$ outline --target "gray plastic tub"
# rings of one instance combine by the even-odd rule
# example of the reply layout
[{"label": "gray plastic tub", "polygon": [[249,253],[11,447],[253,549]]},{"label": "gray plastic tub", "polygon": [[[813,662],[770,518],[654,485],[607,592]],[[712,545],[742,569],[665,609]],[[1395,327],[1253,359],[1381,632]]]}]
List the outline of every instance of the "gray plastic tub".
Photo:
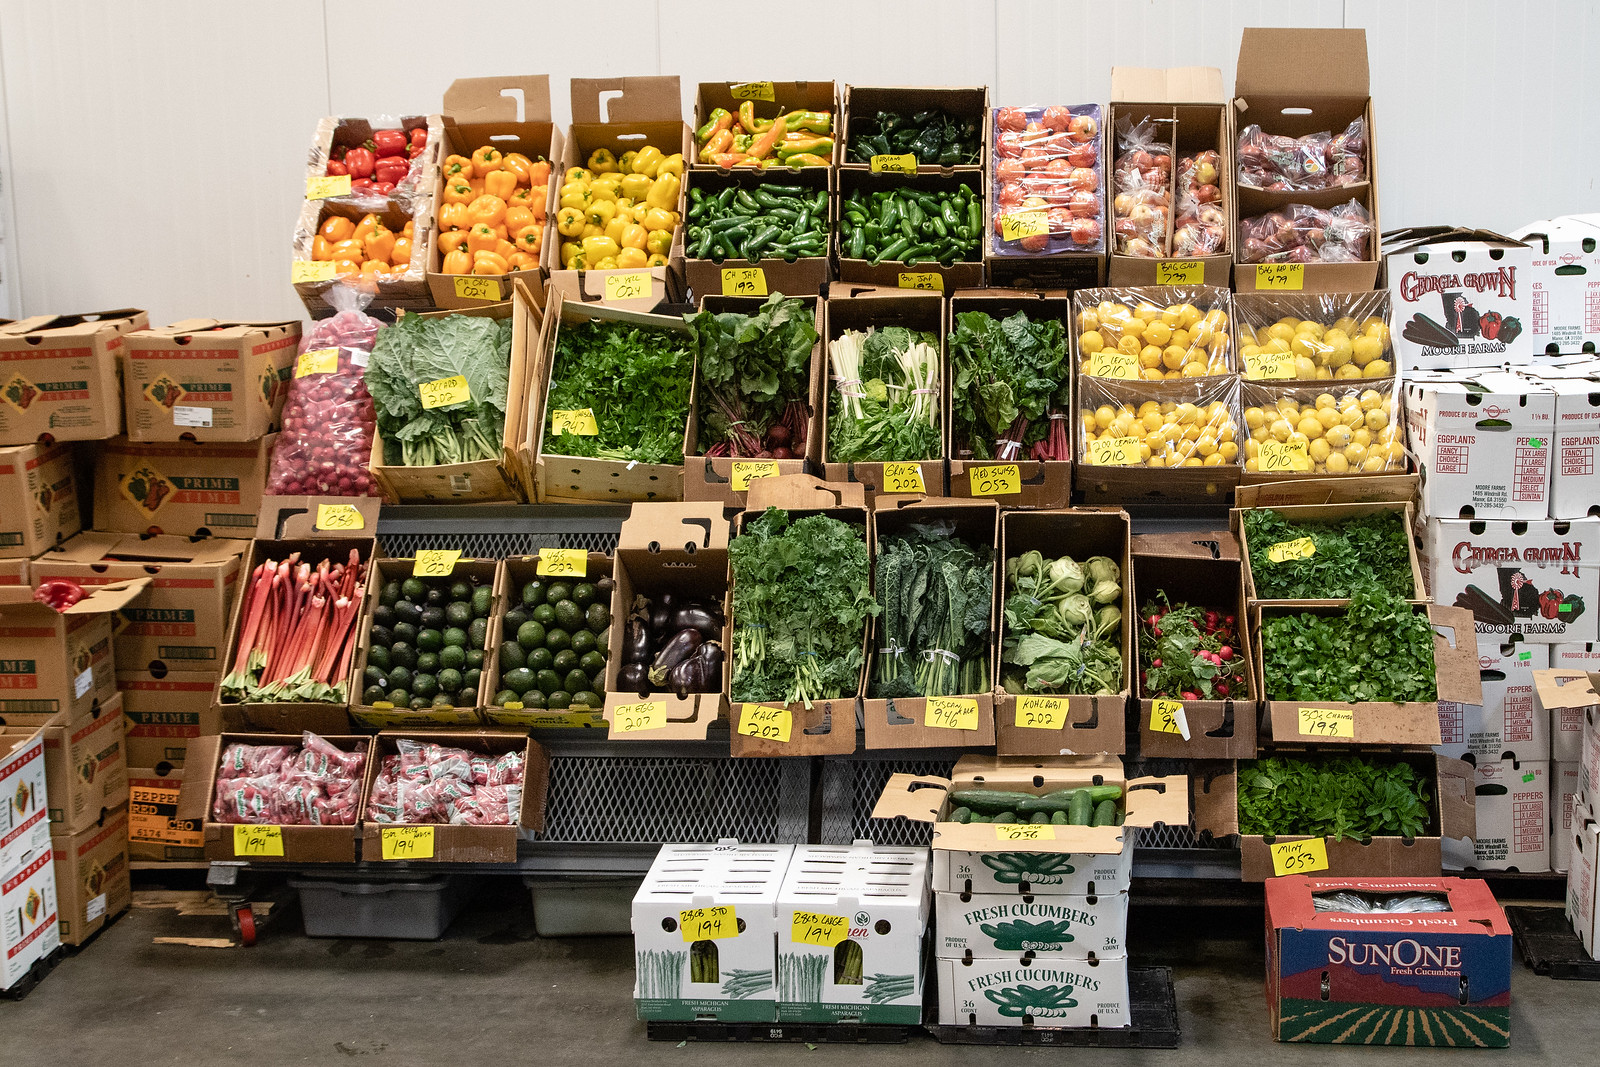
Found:
[{"label": "gray plastic tub", "polygon": [[458,875],[440,875],[401,881],[365,881],[352,877],[301,877],[289,879],[289,885],[299,892],[305,935],[312,937],[431,940],[440,938],[462,908],[470,887],[466,878]]},{"label": "gray plastic tub", "polygon": [[581,878],[524,877],[524,883],[531,893],[535,931],[541,937],[627,935],[631,933],[631,903],[643,880],[641,876],[631,876]]}]

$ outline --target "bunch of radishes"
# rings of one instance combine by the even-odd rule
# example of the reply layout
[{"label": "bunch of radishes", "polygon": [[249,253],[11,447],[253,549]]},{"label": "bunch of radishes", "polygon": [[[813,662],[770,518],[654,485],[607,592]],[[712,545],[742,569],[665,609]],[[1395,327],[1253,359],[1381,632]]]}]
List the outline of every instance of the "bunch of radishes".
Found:
[{"label": "bunch of radishes", "polygon": [[1237,616],[1184,603],[1171,604],[1162,590],[1142,608],[1139,646],[1141,696],[1188,700],[1246,698],[1249,690],[1243,679],[1246,668],[1240,645]]}]

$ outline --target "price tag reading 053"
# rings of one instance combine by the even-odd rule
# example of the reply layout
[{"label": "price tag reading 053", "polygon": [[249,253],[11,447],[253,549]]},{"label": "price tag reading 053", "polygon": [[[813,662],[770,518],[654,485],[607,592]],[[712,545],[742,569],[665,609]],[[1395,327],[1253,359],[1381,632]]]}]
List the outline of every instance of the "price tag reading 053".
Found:
[{"label": "price tag reading 053", "polygon": [[1274,874],[1278,876],[1328,870],[1329,866],[1325,841],[1321,837],[1298,841],[1274,843],[1269,848]]},{"label": "price tag reading 053", "polygon": [[681,910],[679,914],[679,925],[683,940],[688,943],[703,940],[718,940],[738,937],[740,932],[739,923],[733,905]]}]

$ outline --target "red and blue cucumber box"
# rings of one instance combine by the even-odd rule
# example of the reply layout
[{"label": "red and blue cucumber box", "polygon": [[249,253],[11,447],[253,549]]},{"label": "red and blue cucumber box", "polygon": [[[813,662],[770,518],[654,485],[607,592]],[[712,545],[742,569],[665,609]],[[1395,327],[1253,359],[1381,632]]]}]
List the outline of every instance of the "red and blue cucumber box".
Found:
[{"label": "red and blue cucumber box", "polygon": [[[1267,997],[1275,1039],[1285,1042],[1422,1046],[1503,1047],[1509,1046],[1512,934],[1503,911],[1482,881],[1452,878],[1324,879],[1289,876],[1266,881]],[[1424,893],[1444,902],[1449,910],[1416,912],[1317,910],[1317,898],[1339,893],[1355,894],[1370,901]]]}]

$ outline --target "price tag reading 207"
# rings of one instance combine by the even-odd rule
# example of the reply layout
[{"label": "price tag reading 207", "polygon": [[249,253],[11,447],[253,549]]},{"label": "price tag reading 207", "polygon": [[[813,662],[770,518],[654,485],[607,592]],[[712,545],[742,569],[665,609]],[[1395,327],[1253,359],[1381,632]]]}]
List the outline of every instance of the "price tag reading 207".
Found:
[{"label": "price tag reading 207", "polygon": [[734,938],[741,933],[734,906],[729,905],[681,910],[678,917],[680,929],[684,942],[689,943],[702,940],[714,940]]}]

